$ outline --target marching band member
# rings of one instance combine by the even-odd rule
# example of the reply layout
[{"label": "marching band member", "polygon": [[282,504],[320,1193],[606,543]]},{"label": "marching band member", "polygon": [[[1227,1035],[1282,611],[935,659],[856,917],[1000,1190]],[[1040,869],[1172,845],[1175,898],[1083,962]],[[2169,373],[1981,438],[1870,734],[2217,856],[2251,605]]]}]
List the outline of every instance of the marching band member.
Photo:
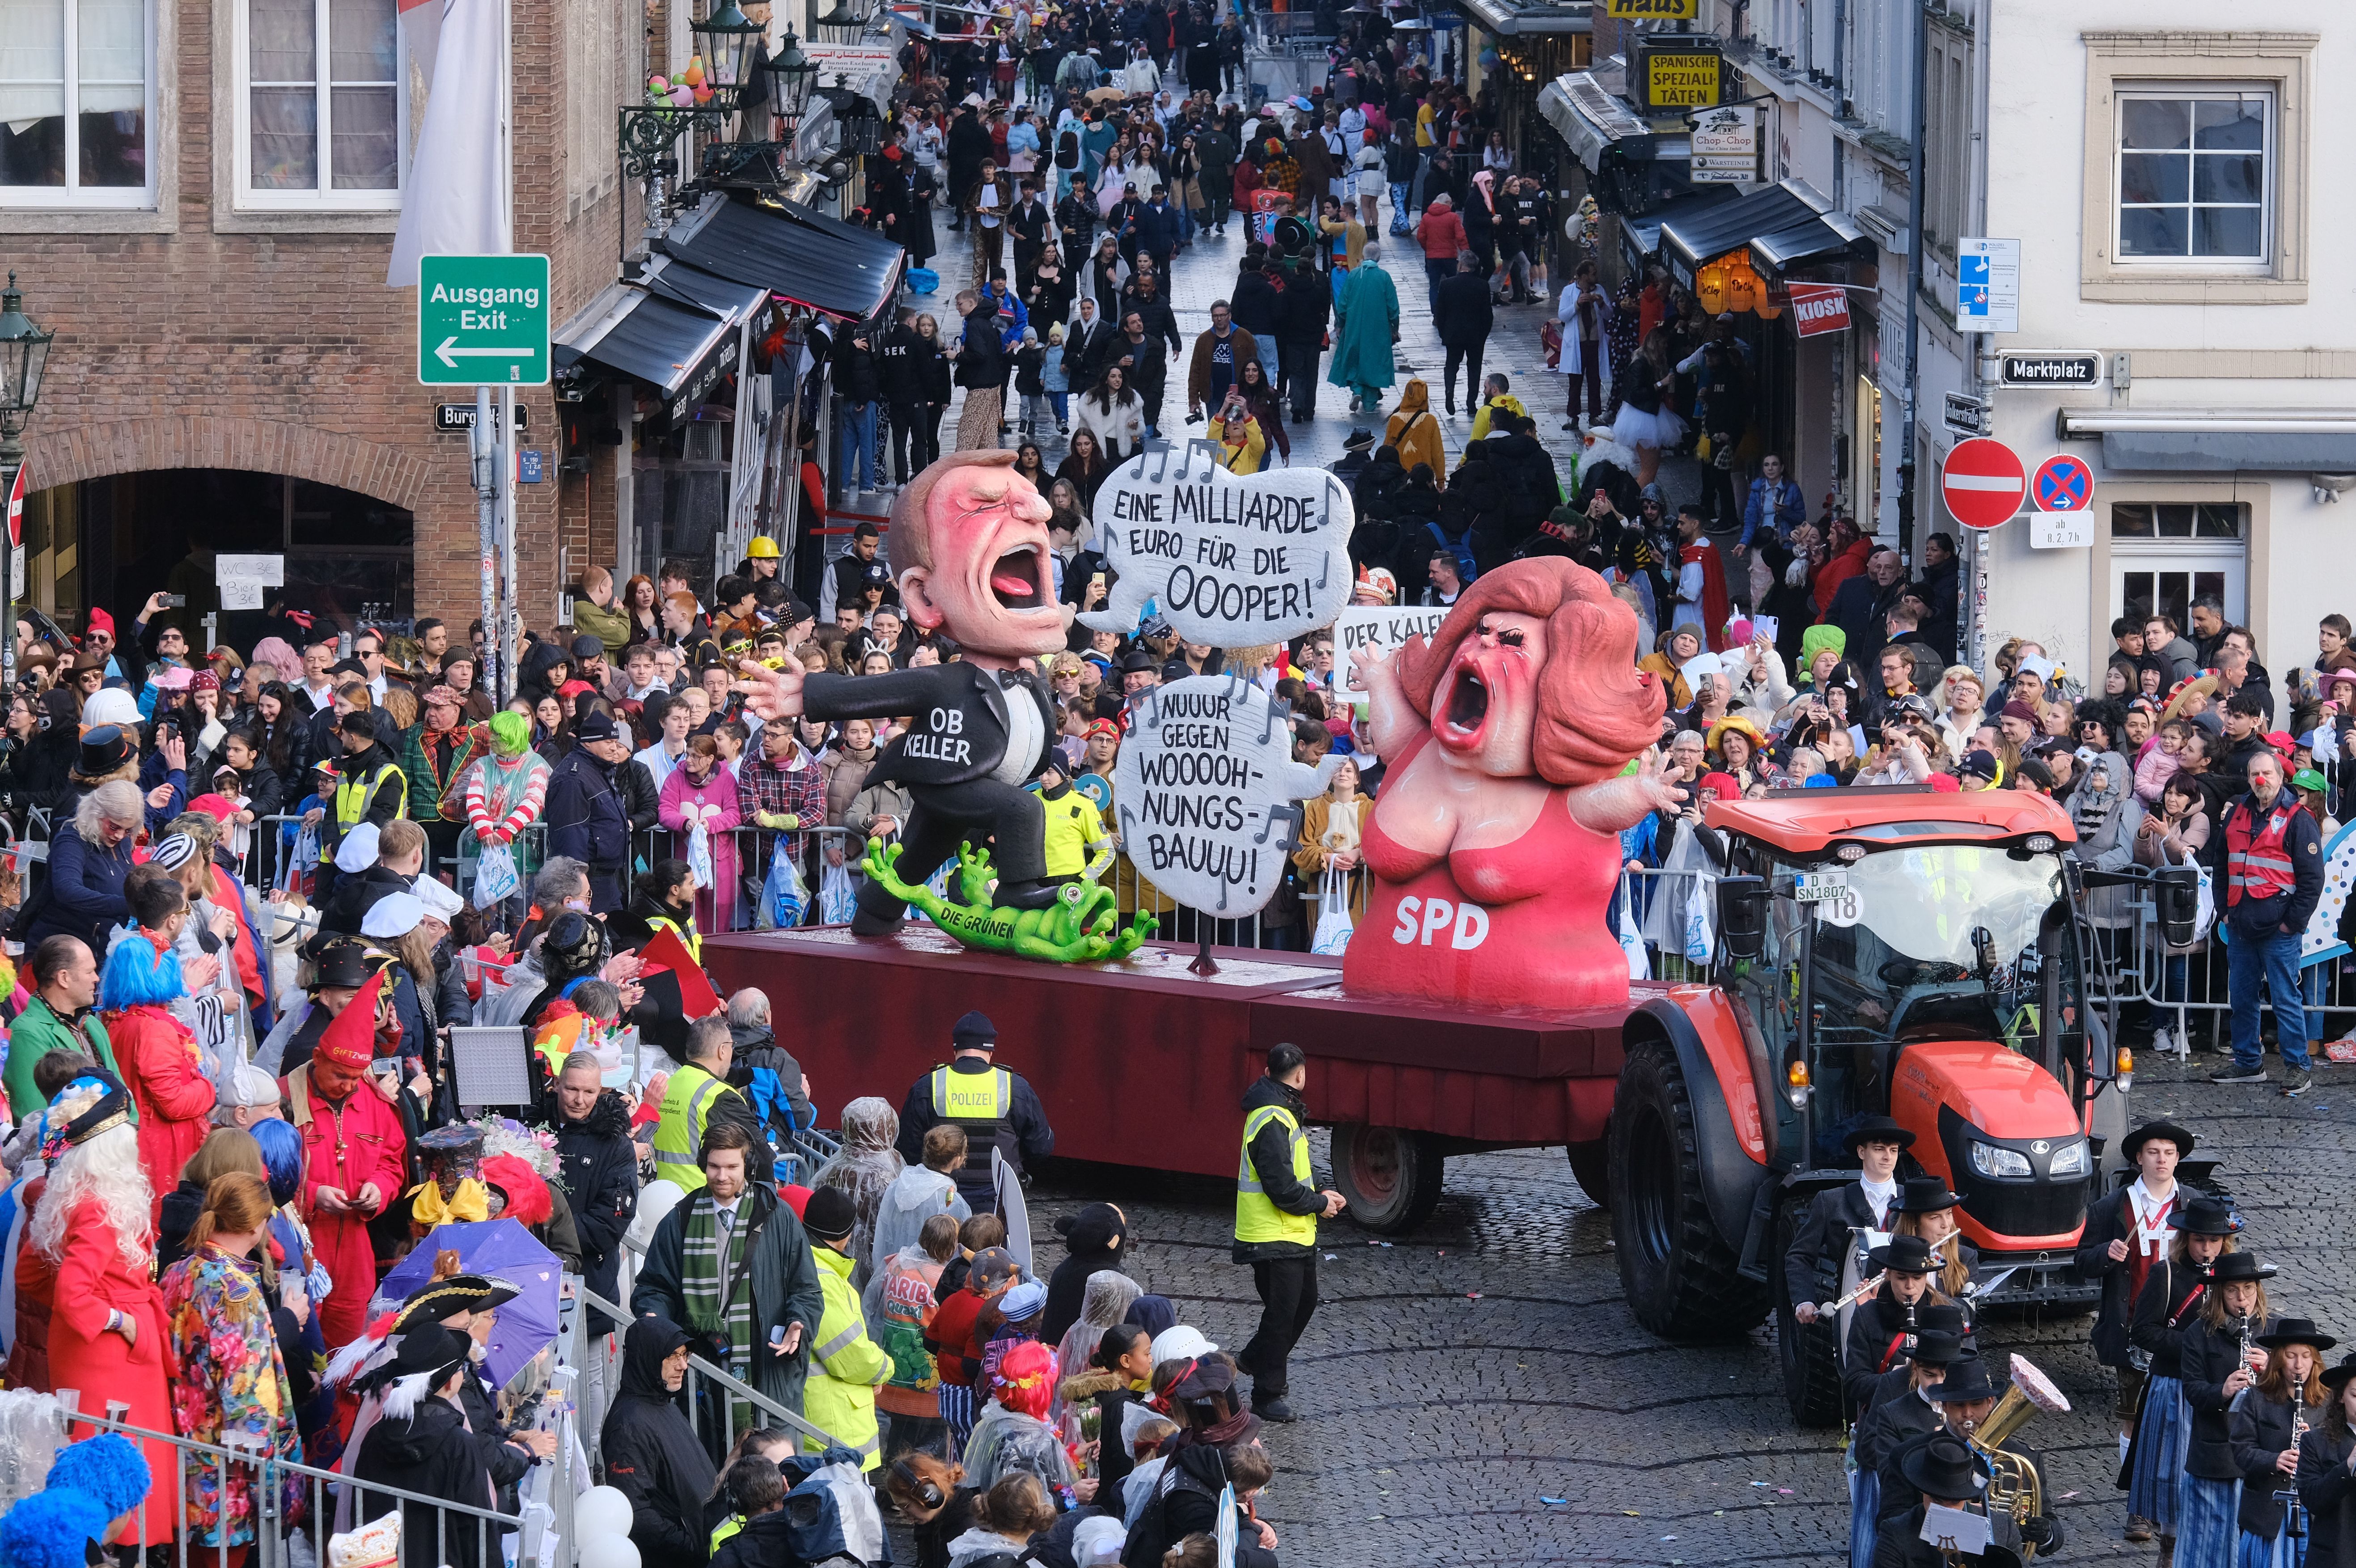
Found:
[{"label": "marching band member", "polygon": [[1933,1305],[1920,1309],[1924,1324],[1910,1359],[1877,1381],[1869,1409],[1858,1419],[1848,1451],[1848,1462],[1857,1478],[1852,1489],[1851,1568],[1870,1568],[1880,1522],[1885,1511],[1882,1468],[1895,1450],[1911,1438],[1924,1437],[1941,1428],[1940,1407],[1929,1399],[1926,1391],[1944,1380],[1950,1366],[1964,1355],[1960,1311]]},{"label": "marching band member", "polygon": [[1890,1230],[1900,1192],[1896,1170],[1901,1156],[1915,1135],[1884,1115],[1865,1118],[1846,1135],[1845,1146],[1860,1165],[1858,1183],[1820,1192],[1812,1199],[1805,1218],[1797,1230],[1786,1256],[1787,1283],[1796,1319],[1803,1324],[1813,1324],[1829,1309],[1816,1301],[1818,1267],[1824,1260],[1834,1262],[1836,1278],[1858,1231],[1884,1232]]},{"label": "marching band member", "polygon": [[2356,1355],[2351,1355],[2319,1379],[2329,1396],[2322,1421],[2310,1426],[2300,1443],[2296,1486],[2310,1528],[2308,1561],[2318,1568],[2342,1568],[2356,1553]]},{"label": "marching band member", "polygon": [[2272,1317],[2261,1282],[2276,1272],[2249,1253],[2235,1252],[2216,1261],[2210,1291],[2181,1335],[2180,1361],[2183,1400],[2192,1413],[2179,1499],[2177,1563],[2182,1568],[2233,1568],[2238,1547],[2236,1493],[2242,1472],[2234,1465],[2228,1434],[2228,1408],[2265,1370],[2268,1356],[2254,1341],[2271,1326]]},{"label": "marching band member", "polygon": [[1976,1514],[1987,1511],[1979,1500],[1982,1477],[1976,1455],[1959,1435],[1941,1431],[1907,1448],[1901,1469],[1904,1485],[1917,1500],[1905,1510],[1884,1520],[1878,1534],[1873,1568],[1954,1568],[1961,1563],[1977,1563],[1984,1568],[2018,1568],[2020,1560],[2017,1550],[2000,1540],[2004,1520],[1991,1517],[1989,1548],[1982,1554],[1954,1553],[1921,1538],[1928,1507],[1934,1505]]},{"label": "marching band member", "polygon": [[[2117,1373],[2113,1413],[2117,1422],[2121,1463],[2126,1464],[2147,1372],[2131,1337],[2131,1319],[2145,1282],[2172,1240],[2169,1221],[2180,1193],[2174,1174],[2179,1160],[2193,1150],[2195,1135],[2177,1123],[2157,1120],[2132,1132],[2121,1144],[2122,1154],[2136,1167],[2137,1177],[2091,1206],[2074,1262],[2082,1278],[2102,1282],[2102,1300],[2092,1335],[2097,1359]],[[2153,1518],[2136,1511],[2131,1501],[2125,1540],[2148,1542],[2158,1530]]]},{"label": "marching band member", "polygon": [[2308,1531],[2303,1520],[2294,1524],[2285,1505],[2296,1493],[2296,1478],[2305,1431],[2321,1423],[2326,1391],[2320,1377],[2323,1353],[2338,1343],[2306,1317],[2285,1317],[2253,1342],[2268,1352],[2267,1367],[2255,1384],[2236,1397],[2228,1411],[2228,1435],[2234,1466],[2242,1477],[2236,1568],[2298,1568],[2305,1557]]},{"label": "marching band member", "polygon": [[2131,1331],[2134,1345],[2148,1358],[2129,1455],[2126,1463],[2130,1516],[2150,1520],[2163,1545],[2162,1563],[2170,1562],[2178,1532],[2179,1492],[2184,1467],[2184,1414],[2181,1353],[2186,1326],[2210,1293],[2211,1272],[2241,1224],[2222,1199],[2194,1196],[2176,1205],[2166,1222],[2178,1233],[2167,1255],[2151,1269],[2136,1299]]},{"label": "marching band member", "polygon": [[1895,1235],[1918,1237],[1937,1254],[1939,1261],[1932,1280],[1934,1290],[1961,1305],[1967,1323],[1974,1317],[1974,1305],[1965,1294],[1978,1266],[1976,1249],[1960,1235],[1954,1209],[1964,1201],[1937,1176],[1909,1177],[1902,1187],[1894,1228]]},{"label": "marching band member", "polygon": [[[1909,1438],[1896,1448],[1880,1467],[1886,1499],[1890,1489],[1905,1496],[1906,1467],[1927,1444],[1952,1439],[1974,1440],[2005,1391],[1982,1357],[1964,1355],[1951,1365],[1944,1380],[1925,1389],[1924,1397],[1938,1406],[1943,1423],[1940,1433]],[[1993,1540],[2026,1556],[2024,1545],[2048,1556],[2062,1549],[2066,1536],[2052,1509],[2041,1452],[2008,1439],[2001,1451],[2031,1473],[2045,1501],[2045,1510],[2017,1520],[2008,1510],[1989,1509]],[[1975,1449],[1975,1460],[1984,1478],[1990,1471],[1986,1449]],[[1885,1499],[1883,1520],[1885,1529],[1893,1516]]]},{"label": "marching band member", "polygon": [[1863,1408],[1877,1380],[1912,1354],[1921,1327],[1916,1316],[1924,1304],[1955,1305],[1932,1288],[1930,1277],[1934,1266],[1928,1246],[1919,1237],[1899,1236],[1870,1252],[1869,1261],[1882,1272],[1879,1290],[1858,1304],[1851,1317],[1842,1374],[1845,1400],[1851,1411]]}]

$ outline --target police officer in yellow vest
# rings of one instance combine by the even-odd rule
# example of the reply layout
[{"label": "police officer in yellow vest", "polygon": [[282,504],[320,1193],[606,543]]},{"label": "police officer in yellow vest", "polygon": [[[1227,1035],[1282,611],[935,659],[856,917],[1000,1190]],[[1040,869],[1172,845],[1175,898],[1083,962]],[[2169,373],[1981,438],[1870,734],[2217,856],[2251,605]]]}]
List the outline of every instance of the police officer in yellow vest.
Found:
[{"label": "police officer in yellow vest", "polygon": [[995,1213],[998,1208],[990,1153],[993,1147],[1018,1176],[1053,1155],[1055,1137],[1038,1097],[1023,1076],[994,1065],[996,1029],[990,1017],[974,1010],[958,1018],[952,1030],[953,1061],[936,1069],[913,1086],[902,1107],[896,1147],[911,1166],[923,1163],[924,1135],[935,1126],[952,1122],[968,1132],[969,1152],[967,1163],[955,1176],[958,1190],[975,1215]]},{"label": "police officer in yellow vest", "polygon": [[346,833],[365,821],[380,828],[405,815],[407,779],[399,762],[379,741],[370,714],[356,710],[340,716],[335,733],[342,754],[335,765],[331,815],[316,808],[305,816],[305,824],[318,826],[321,836],[321,864],[314,903],[321,906],[337,875],[337,852]]},{"label": "police officer in yellow vest", "polygon": [[1318,1219],[1338,1216],[1345,1203],[1339,1191],[1316,1188],[1304,1124],[1306,1059],[1301,1048],[1283,1042],[1268,1050],[1266,1074],[1248,1090],[1241,1103],[1245,1112],[1232,1258],[1251,1266],[1263,1311],[1258,1330],[1236,1359],[1240,1369],[1253,1377],[1250,1410],[1265,1421],[1288,1422],[1295,1419],[1287,1401],[1290,1356],[1319,1304],[1316,1278]]},{"label": "police officer in yellow vest", "polygon": [[[873,1470],[880,1466],[880,1434],[874,1391],[893,1372],[893,1359],[868,1337],[859,1292],[850,1283],[854,1262],[846,1252],[855,1223],[855,1205],[849,1192],[827,1186],[812,1193],[802,1219],[812,1243],[825,1301],[811,1353],[811,1367],[803,1392],[803,1415],[836,1444],[860,1453],[862,1469]],[[803,1451],[813,1454],[827,1446],[804,1434]]]},{"label": "police officer in yellow vest", "polygon": [[683,1065],[671,1074],[663,1099],[653,1141],[658,1178],[671,1179],[691,1196],[706,1182],[701,1163],[706,1131],[715,1122],[743,1126],[752,1138],[752,1179],[762,1184],[774,1181],[774,1160],[757,1115],[745,1097],[727,1081],[733,1060],[733,1039],[724,1015],[697,1020],[688,1030]]}]

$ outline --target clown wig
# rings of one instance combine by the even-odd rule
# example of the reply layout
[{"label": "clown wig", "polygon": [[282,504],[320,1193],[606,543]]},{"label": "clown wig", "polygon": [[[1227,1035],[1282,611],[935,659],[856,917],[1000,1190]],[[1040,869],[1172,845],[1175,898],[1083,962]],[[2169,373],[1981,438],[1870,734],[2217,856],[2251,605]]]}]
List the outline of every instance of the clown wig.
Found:
[{"label": "clown wig", "polygon": [[261,1150],[273,1202],[282,1206],[292,1202],[301,1192],[304,1174],[304,1153],[300,1133],[292,1123],[275,1116],[254,1123],[249,1130]]},{"label": "clown wig", "polygon": [[161,1005],[187,995],[180,961],[177,954],[158,950],[145,933],[135,931],[118,941],[107,957],[101,983],[101,1008],[111,1012],[141,1005]]}]

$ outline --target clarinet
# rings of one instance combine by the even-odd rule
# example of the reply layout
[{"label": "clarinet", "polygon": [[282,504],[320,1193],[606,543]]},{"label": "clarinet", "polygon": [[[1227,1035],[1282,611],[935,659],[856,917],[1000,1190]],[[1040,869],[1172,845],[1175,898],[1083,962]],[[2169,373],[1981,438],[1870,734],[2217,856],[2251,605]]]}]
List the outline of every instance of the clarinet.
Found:
[{"label": "clarinet", "polygon": [[[2308,1527],[2294,1474],[2286,1487],[2275,1490],[2274,1497],[2283,1500],[2286,1539],[2294,1541],[2306,1539]],[[2295,1455],[2301,1448],[2307,1427],[2304,1399],[2301,1389],[2295,1387],[2289,1392],[2293,1418],[2291,1448]]]}]

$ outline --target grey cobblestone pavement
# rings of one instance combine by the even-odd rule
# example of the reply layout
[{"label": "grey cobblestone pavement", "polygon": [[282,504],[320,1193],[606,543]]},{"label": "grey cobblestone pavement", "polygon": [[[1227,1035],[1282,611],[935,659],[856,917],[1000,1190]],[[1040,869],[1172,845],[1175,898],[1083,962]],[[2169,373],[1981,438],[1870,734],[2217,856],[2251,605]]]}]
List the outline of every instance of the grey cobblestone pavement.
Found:
[{"label": "grey cobblestone pavement", "polygon": [[[1286,1563],[1316,1565],[1840,1563],[1847,1560],[1847,1505],[1838,1434],[1797,1430],[1785,1410],[1772,1326],[1762,1324],[1740,1344],[1673,1348],[1639,1328],[1622,1303],[1607,1216],[1580,1192],[1559,1147],[1453,1158],[1442,1204],[1421,1231],[1385,1247],[1346,1222],[1323,1227],[1320,1310],[1296,1356],[1292,1394],[1299,1423],[1268,1429],[1279,1475],[1260,1510],[1280,1532]],[[2167,1113],[2193,1128],[2250,1223],[2246,1245],[2283,1270],[2270,1295],[2346,1336],[2356,1250],[2329,1216],[2356,1170],[2356,1069],[2327,1068],[2302,1099],[2204,1081],[2222,1058],[2195,1055],[2189,1065],[2146,1063],[2132,1097],[2136,1120]],[[1033,1240],[1043,1271],[1063,1255],[1052,1221],[1090,1200],[1121,1203],[1133,1227],[1133,1273],[1223,1347],[1238,1348],[1258,1322],[1248,1272],[1228,1262],[1231,1184],[1066,1164],[1043,1175],[1033,1195]],[[1997,1316],[1981,1333],[1983,1354],[2024,1353],[2054,1378],[2074,1406],[2070,1415],[2037,1417],[2023,1440],[2048,1455],[2050,1486],[2068,1530],[2066,1562],[2156,1560],[2156,1548],[2126,1545],[2109,1405],[2112,1380],[2085,1343],[2090,1316]]]},{"label": "grey cobblestone pavement", "polygon": [[[1296,1356],[1296,1424],[1269,1429],[1279,1476],[1260,1511],[1280,1530],[1287,1568],[1385,1568],[1397,1564],[1692,1564],[1847,1562],[1847,1505],[1838,1434],[1796,1430],[1785,1409],[1772,1329],[1762,1323],[1741,1343],[1699,1348],[1669,1347],[1638,1327],[1622,1304],[1607,1216],[1580,1192],[1559,1147],[1451,1159],[1444,1200],[1421,1232],[1386,1247],[1345,1222],[1324,1229],[1321,1308]],[[2137,1120],[2168,1112],[2195,1129],[2251,1222],[2248,1245],[2284,1269],[2274,1297],[2340,1334],[2356,1337],[2356,1251],[2331,1217],[2356,1174],[2356,1069],[2326,1068],[2304,1099],[2205,1082],[2221,1058],[2195,1055],[2188,1065],[2146,1059],[2132,1100]],[[1228,1262],[1231,1184],[1064,1164],[1042,1175],[1031,1208],[1043,1270],[1063,1256],[1052,1221],[1089,1200],[1119,1201],[1131,1219],[1134,1273],[1223,1346],[1240,1347],[1258,1318],[1248,1272]],[[1985,1353],[2024,1352],[2053,1377],[2076,1407],[2069,1416],[2039,1418],[2025,1439],[2049,1455],[2051,1487],[2069,1532],[2066,1563],[2157,1558],[2123,1541],[2109,1379],[2086,1345],[2087,1316],[1996,1319],[1981,1335]],[[1565,472],[1576,435],[1560,430],[1564,381],[1545,372],[1537,335],[1546,306],[1500,306],[1485,368],[1508,373]],[[1175,314],[1189,342],[1232,285],[1241,226],[1181,253],[1175,267]],[[1412,242],[1383,236],[1402,302],[1401,372],[1427,375],[1437,408],[1441,358]],[[1324,386],[1315,424],[1291,427],[1294,465],[1332,463],[1354,423],[1346,392]],[[916,305],[949,318],[956,281],[970,275],[961,236],[942,233],[944,292]],[[1691,463],[1669,462],[1662,477],[1673,504],[1698,492]],[[1462,419],[1444,425],[1452,459],[1471,428]],[[1172,397],[1163,434],[1183,434],[1183,399]]]}]

